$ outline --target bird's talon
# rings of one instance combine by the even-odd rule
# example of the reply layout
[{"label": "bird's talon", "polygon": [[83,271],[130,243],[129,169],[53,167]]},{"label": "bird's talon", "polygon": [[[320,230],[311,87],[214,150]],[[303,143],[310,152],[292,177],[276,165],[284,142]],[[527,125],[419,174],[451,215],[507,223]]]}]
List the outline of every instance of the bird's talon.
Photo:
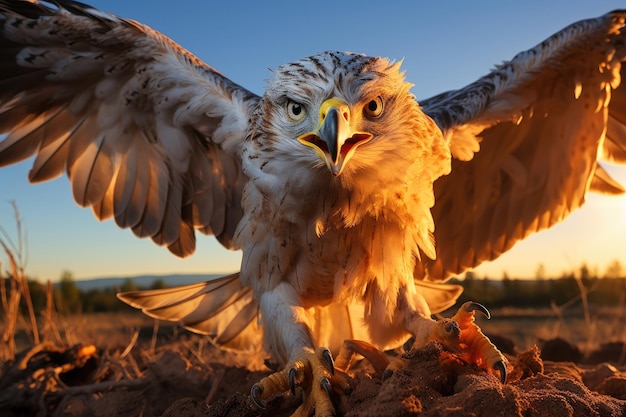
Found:
[{"label": "bird's talon", "polygon": [[393,375],[394,371],[389,369],[387,369],[383,372],[382,377],[382,381],[384,381],[388,379]]},{"label": "bird's talon", "polygon": [[297,369],[294,367],[289,369],[288,380],[290,391],[294,396],[296,387],[295,379],[297,374]]},{"label": "bird's talon", "polygon": [[489,311],[486,307],[479,303],[475,302],[468,302],[464,304],[465,311],[472,312],[478,311],[484,315],[487,319],[490,319],[490,313]]},{"label": "bird's talon", "polygon": [[[331,378],[331,373],[335,370],[330,351],[324,348],[318,348],[314,350],[310,348],[302,348],[286,367],[281,370],[273,373],[261,379],[258,383],[253,385],[251,392],[252,402],[261,410],[266,409],[267,402],[274,396],[289,392],[295,397],[297,388],[301,387],[302,403],[294,415],[303,416],[309,416],[311,410],[315,410],[316,415],[329,416],[335,413],[330,394],[335,386],[335,380]],[[338,373],[333,378],[337,377]]]},{"label": "bird's talon", "polygon": [[499,372],[500,377],[502,384],[505,384],[507,379],[507,371],[506,366],[503,361],[498,361],[493,365],[493,369]]},{"label": "bird's talon", "polygon": [[325,377],[320,380],[320,385],[328,395],[331,395],[331,384],[329,379]]},{"label": "bird's talon", "polygon": [[334,363],[332,356],[329,350],[325,348],[322,352],[322,356],[323,358],[326,362],[328,366],[328,369],[331,375],[334,375],[335,372]]},{"label": "bird's talon", "polygon": [[263,390],[263,388],[258,384],[254,384],[251,389],[251,398],[253,402],[259,409],[263,410],[267,407],[263,401],[259,400],[258,396],[262,394]]}]

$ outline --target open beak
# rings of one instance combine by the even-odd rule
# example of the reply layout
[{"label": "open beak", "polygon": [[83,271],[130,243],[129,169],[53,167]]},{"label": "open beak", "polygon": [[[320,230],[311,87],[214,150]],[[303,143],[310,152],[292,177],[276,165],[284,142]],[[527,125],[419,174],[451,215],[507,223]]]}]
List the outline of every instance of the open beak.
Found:
[{"label": "open beak", "polygon": [[371,140],[373,134],[354,131],[350,123],[350,110],[348,104],[337,98],[332,98],[325,101],[320,108],[320,123],[317,132],[310,132],[298,137],[298,139],[301,143],[314,149],[318,155],[324,162],[333,175],[339,176],[347,163],[353,155],[357,147]]}]

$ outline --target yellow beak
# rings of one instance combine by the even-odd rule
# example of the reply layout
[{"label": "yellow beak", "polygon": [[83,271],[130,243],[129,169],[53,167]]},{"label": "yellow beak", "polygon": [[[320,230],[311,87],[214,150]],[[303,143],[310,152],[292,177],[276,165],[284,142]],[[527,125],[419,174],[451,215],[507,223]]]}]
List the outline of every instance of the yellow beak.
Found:
[{"label": "yellow beak", "polygon": [[333,175],[338,176],[354,153],[357,147],[367,142],[372,139],[371,133],[355,132],[350,122],[350,108],[345,102],[337,98],[332,98],[327,100],[321,105],[320,110],[319,126],[317,132],[310,132],[298,137],[299,142],[314,149],[318,155],[324,162]]}]

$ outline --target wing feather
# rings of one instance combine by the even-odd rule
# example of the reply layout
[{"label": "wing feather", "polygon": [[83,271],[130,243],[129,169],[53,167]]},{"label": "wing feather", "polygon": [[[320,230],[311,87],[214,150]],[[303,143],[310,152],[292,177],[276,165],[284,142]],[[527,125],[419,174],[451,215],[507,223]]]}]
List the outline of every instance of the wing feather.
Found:
[{"label": "wing feather", "polygon": [[214,234],[226,247],[232,247],[232,235],[241,217],[241,190],[247,180],[241,169],[240,152],[250,117],[260,98],[232,82],[164,36],[142,25],[73,1],[61,0],[54,3],[0,0],[0,132],[8,135],[0,144],[0,166],[16,163],[35,155],[30,181],[42,181],[55,178],[65,171],[70,180],[75,201],[82,206],[90,206],[98,219],[114,218],[118,226],[131,229],[137,236],[150,238],[179,256],[186,256],[195,250],[195,230]]},{"label": "wing feather", "polygon": [[106,220],[112,218],[114,210],[113,207],[113,198],[118,172],[114,172],[113,177],[102,200],[96,204],[92,205],[92,211],[95,217],[100,220]]},{"label": "wing feather", "polygon": [[130,305],[141,310],[150,317],[179,323],[186,328],[197,333],[209,335],[213,338],[214,342],[228,347],[240,349],[248,349],[252,346],[260,346],[261,332],[258,326],[258,303],[254,298],[250,287],[243,287],[239,278],[239,273],[200,283],[165,289],[127,292],[117,294],[118,298]]},{"label": "wing feather", "polygon": [[149,180],[148,170],[138,168],[140,163],[137,157],[137,147],[133,147],[126,153],[121,155],[120,167],[118,171],[113,192],[112,205],[116,214],[115,220],[117,225],[123,228],[136,226],[141,219],[143,214],[147,196]]},{"label": "wing feather", "polygon": [[601,155],[606,161],[616,163],[626,163],[626,83],[624,83],[612,94],[611,103],[609,109],[609,113],[606,137],[603,146]]},{"label": "wing feather", "polygon": [[605,194],[614,195],[618,195],[624,193],[626,191],[622,185],[612,178],[609,174],[602,166],[598,164],[595,169],[590,188],[593,191]]},{"label": "wing feather", "polygon": [[65,162],[67,158],[69,147],[67,140],[72,132],[64,132],[63,136],[47,145],[40,147],[29,175],[29,181],[35,183],[50,180],[61,176],[65,170]]},{"label": "wing feather", "polygon": [[73,166],[70,177],[75,200],[82,206],[90,206],[100,201],[103,197],[113,176],[113,166],[108,156],[102,149],[105,144],[105,138],[101,136],[95,142],[91,142]]},{"label": "wing feather", "polygon": [[519,54],[484,77],[462,89],[441,94],[422,102],[423,110],[436,121],[448,139],[453,156],[452,172],[435,183],[436,204],[433,209],[438,258],[434,261],[426,260],[416,268],[415,276],[442,279],[497,257],[527,235],[555,224],[584,203],[588,190],[616,193],[624,191],[597,163],[600,156],[614,162],[626,162],[626,87],[619,82],[626,73],[622,65],[626,58],[626,11],[615,11],[599,18],[578,22],[557,33],[534,48]]}]

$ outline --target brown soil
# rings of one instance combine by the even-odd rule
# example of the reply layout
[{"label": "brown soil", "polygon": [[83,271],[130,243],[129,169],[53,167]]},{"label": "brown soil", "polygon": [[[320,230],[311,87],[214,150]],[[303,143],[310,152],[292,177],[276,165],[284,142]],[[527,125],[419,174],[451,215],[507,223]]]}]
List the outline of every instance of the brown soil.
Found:
[{"label": "brown soil", "polygon": [[[40,345],[22,352],[15,361],[5,363],[0,378],[0,416],[65,416],[69,417],[142,416],[193,417],[204,416],[289,416],[298,405],[298,396],[280,396],[270,401],[266,410],[260,411],[252,404],[249,394],[251,386],[268,372],[252,372],[236,365],[236,359],[213,348],[208,348],[194,336],[167,343],[155,350],[137,344],[127,355],[116,349],[101,351],[92,346],[59,347],[52,345]],[[554,340],[543,344],[551,360],[542,359],[542,351],[537,347],[509,357],[509,381],[503,386],[497,378],[474,365],[464,363],[436,343],[397,357],[395,371],[378,375],[364,362],[354,371],[349,394],[334,396],[338,416],[384,416],[626,416],[626,371],[609,363],[620,349],[610,344],[577,362],[556,362],[556,347],[573,350],[565,341]]]}]

